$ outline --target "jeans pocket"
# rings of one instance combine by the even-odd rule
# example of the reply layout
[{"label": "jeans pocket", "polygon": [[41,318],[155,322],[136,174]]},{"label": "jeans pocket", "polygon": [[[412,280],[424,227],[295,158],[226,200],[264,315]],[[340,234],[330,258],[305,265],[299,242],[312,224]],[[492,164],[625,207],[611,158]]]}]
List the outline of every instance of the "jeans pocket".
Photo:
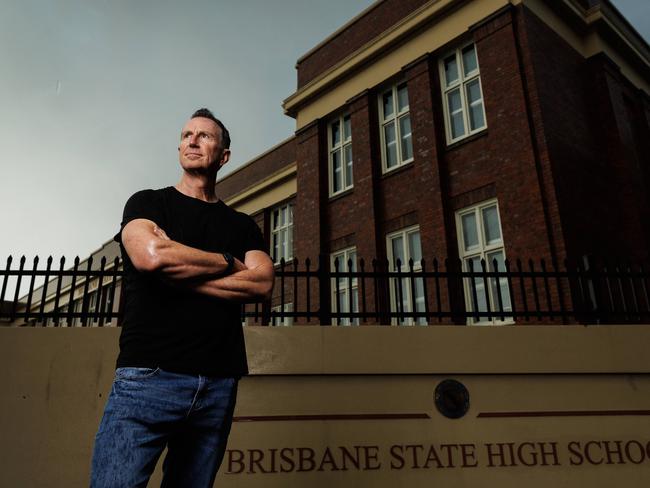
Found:
[{"label": "jeans pocket", "polygon": [[160,372],[160,368],[138,367],[121,367],[116,369],[115,374],[115,378],[119,380],[141,380],[146,379],[152,377],[156,375]]}]

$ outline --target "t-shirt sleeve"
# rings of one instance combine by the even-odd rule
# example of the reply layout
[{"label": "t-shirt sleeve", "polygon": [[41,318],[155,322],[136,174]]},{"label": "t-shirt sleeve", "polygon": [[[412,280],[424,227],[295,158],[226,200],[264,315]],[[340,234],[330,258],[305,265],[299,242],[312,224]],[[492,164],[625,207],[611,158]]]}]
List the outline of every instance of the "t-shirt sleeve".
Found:
[{"label": "t-shirt sleeve", "polygon": [[245,244],[245,252],[252,250],[259,250],[268,253],[269,249],[260,229],[256,223],[251,219],[249,217],[249,229],[247,237]]},{"label": "t-shirt sleeve", "polygon": [[158,196],[154,190],[143,190],[136,193],[129,198],[125,205],[123,213],[122,221],[120,225],[120,231],[114,236],[114,240],[121,243],[121,233],[125,226],[133,220],[140,218],[151,220],[160,226],[164,226],[162,208]]}]

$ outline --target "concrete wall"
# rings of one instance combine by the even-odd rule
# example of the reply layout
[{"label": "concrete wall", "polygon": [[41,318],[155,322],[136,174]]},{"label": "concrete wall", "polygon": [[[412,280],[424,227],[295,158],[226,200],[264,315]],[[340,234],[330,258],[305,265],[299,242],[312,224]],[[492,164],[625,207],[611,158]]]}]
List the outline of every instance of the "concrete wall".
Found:
[{"label": "concrete wall", "polygon": [[[257,487],[474,486],[646,486],[650,475],[650,360],[647,354],[650,326],[533,327],[371,327],[351,328],[317,327],[272,328],[252,327],[245,329],[252,375],[242,380],[234,428],[217,486]],[[113,376],[119,329],[60,329],[0,328],[0,361],[3,369],[0,408],[0,487],[87,487],[93,439]],[[470,401],[468,414],[455,420],[444,417],[434,405],[434,389],[445,378],[457,379],[468,388]],[[160,479],[158,470],[149,486],[157,486]]]}]

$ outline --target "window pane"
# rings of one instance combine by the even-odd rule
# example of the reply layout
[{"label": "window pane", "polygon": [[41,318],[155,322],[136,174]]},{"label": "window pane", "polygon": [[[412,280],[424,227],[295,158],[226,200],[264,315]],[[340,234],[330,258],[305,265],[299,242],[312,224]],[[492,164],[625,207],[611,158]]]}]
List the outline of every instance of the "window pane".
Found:
[{"label": "window pane", "polygon": [[336,121],[331,124],[331,133],[332,147],[337,147],[340,143],[340,125],[339,121]]},{"label": "window pane", "polygon": [[[490,272],[496,269],[500,272],[505,272],[504,256],[503,251],[500,250],[486,255]],[[503,277],[504,278],[499,278],[499,282],[503,311],[512,311],[510,296],[507,278]],[[491,296],[494,310],[499,310],[498,292],[496,287],[497,279],[495,278],[490,278]],[[494,263],[496,260],[497,268],[495,268]]]},{"label": "window pane", "polygon": [[350,251],[348,254],[348,258],[351,262],[351,266],[350,270],[353,272],[356,272],[356,251]]},{"label": "window pane", "polygon": [[272,235],[272,247],[273,261],[275,262],[279,261],[280,258],[279,253],[279,237],[277,233]]},{"label": "window pane", "polygon": [[[411,311],[410,290],[410,280],[406,278],[402,278],[396,281],[396,286],[398,287],[396,296],[401,298],[402,309],[405,313]],[[403,263],[401,269],[403,271],[407,268]],[[410,319],[405,320],[410,324]],[[400,283],[401,285],[401,291],[400,288]]]},{"label": "window pane", "polygon": [[412,149],[411,124],[410,121],[410,117],[411,116],[407,115],[400,118],[399,121],[401,141],[401,153],[402,161],[410,160],[413,156]]},{"label": "window pane", "polygon": [[400,269],[404,270],[404,266],[405,260],[404,251],[403,238],[401,235],[395,237],[391,239],[391,244],[393,256],[393,266],[396,271],[398,268],[397,261],[399,260],[401,264],[402,268]]},{"label": "window pane", "polygon": [[[339,303],[338,304],[339,308],[338,310],[342,312],[348,312],[348,296],[347,291],[348,290],[344,289],[339,291],[338,296]],[[343,318],[341,322],[347,322],[347,318]]]},{"label": "window pane", "polygon": [[[342,255],[338,262],[338,271],[342,273],[346,273],[350,272],[348,265],[348,259],[344,258]],[[349,280],[348,276],[342,276],[338,278],[338,285],[340,289],[347,289],[349,284]]]},{"label": "window pane", "polygon": [[272,227],[273,229],[277,229],[279,226],[279,209],[278,211],[277,209],[273,211],[273,222]]},{"label": "window pane", "polygon": [[289,205],[288,206],[288,222],[291,223],[293,222],[293,205],[291,204]]},{"label": "window pane", "polygon": [[345,187],[350,187],[353,183],[352,164],[353,166],[352,155],[352,148],[351,144],[344,147],[345,154],[345,158],[346,162],[345,171],[346,169]]},{"label": "window pane", "polygon": [[287,235],[288,233],[287,242],[287,251],[286,258],[290,260],[293,256],[293,227],[291,224],[287,229]]},{"label": "window pane", "polygon": [[422,257],[421,248],[420,235],[419,231],[417,232],[412,232],[408,234],[409,254],[409,258],[414,260],[414,266],[418,267]]},{"label": "window pane", "polygon": [[344,117],[343,122],[343,127],[344,131],[343,132],[343,139],[347,141],[347,140],[351,138],[351,123],[350,116],[348,115]]},{"label": "window pane", "polygon": [[393,104],[393,93],[392,89],[383,94],[383,115],[384,119],[388,118],[392,115],[394,111]]},{"label": "window pane", "polygon": [[474,212],[462,216],[462,229],[464,246],[466,251],[470,250],[474,248],[479,245],[478,239],[478,235],[476,223],[476,217]]},{"label": "window pane", "polygon": [[469,105],[469,113],[470,129],[475,130],[484,126],[483,106],[481,97],[479,81],[477,79],[467,84],[466,89],[467,98]]},{"label": "window pane", "polygon": [[[397,306],[395,311],[401,311],[408,312],[410,309],[409,289],[408,288],[409,284],[409,280],[406,278],[391,278],[393,283],[393,291],[395,299],[395,302]],[[402,264],[401,271],[404,271],[404,266]]]},{"label": "window pane", "polygon": [[476,53],[474,45],[471,45],[462,50],[463,66],[465,76],[477,69],[477,62]]},{"label": "window pane", "polygon": [[444,60],[445,78],[447,87],[458,80],[458,71],[455,53],[454,55],[450,56]]},{"label": "window pane", "polygon": [[501,243],[501,238],[499,220],[498,214],[496,205],[482,209],[483,221],[485,235],[486,245],[491,245]]},{"label": "window pane", "polygon": [[[469,292],[470,310],[487,311],[487,297],[485,291],[485,284],[483,278],[480,276],[476,276],[473,280],[476,293],[476,303],[477,307],[475,308],[473,289],[470,282],[468,289]],[[468,272],[470,269],[470,261],[472,266],[472,272],[477,273],[481,273],[482,269],[480,257],[475,257],[466,259],[466,268]],[[485,320],[482,316],[479,320]],[[472,278],[467,278],[468,282]]]},{"label": "window pane", "polygon": [[398,108],[398,112],[401,112],[409,107],[408,97],[408,93],[406,84],[401,84],[403,85],[398,86],[397,90]]},{"label": "window pane", "polygon": [[503,250],[499,250],[486,255],[487,266],[489,271],[495,271],[495,265],[494,267],[495,260],[499,272],[503,272],[505,269],[503,254]]},{"label": "window pane", "polygon": [[286,260],[287,254],[287,231],[286,229],[282,229],[279,233],[280,245],[280,258],[285,258]]},{"label": "window pane", "polygon": [[397,164],[397,147],[395,129],[395,124],[396,123],[392,122],[384,126],[385,154],[386,152],[386,165],[389,169]]},{"label": "window pane", "polygon": [[332,153],[332,190],[334,193],[340,191],[342,188],[342,171],[340,155],[340,149]]},{"label": "window pane", "polygon": [[[424,285],[422,278],[418,278],[414,280],[415,288],[414,292],[415,298],[416,312],[426,312],[425,306]],[[427,325],[426,317],[420,317],[415,321],[419,325]]]},{"label": "window pane", "polygon": [[[358,291],[359,290],[356,289],[352,290],[353,308],[352,312],[357,313],[359,312],[359,306],[358,302],[359,300],[358,295]],[[356,317],[352,319],[351,320],[351,324],[354,325],[359,325],[359,319],[360,318]]]},{"label": "window pane", "polygon": [[447,96],[449,110],[451,121],[451,126],[452,138],[456,138],[463,135],[465,133],[465,129],[462,111],[462,105],[461,101],[460,90],[456,89],[448,93]]}]

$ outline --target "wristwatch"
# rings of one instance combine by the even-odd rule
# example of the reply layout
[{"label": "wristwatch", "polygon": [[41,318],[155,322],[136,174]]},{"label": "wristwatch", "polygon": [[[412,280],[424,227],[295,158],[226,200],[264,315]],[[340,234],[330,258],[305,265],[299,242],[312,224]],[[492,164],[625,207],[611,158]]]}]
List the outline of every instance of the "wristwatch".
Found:
[{"label": "wristwatch", "polygon": [[223,271],[222,275],[228,275],[232,272],[234,267],[235,261],[235,260],[231,253],[225,252],[221,254],[223,255],[223,257],[227,263],[227,268]]}]

